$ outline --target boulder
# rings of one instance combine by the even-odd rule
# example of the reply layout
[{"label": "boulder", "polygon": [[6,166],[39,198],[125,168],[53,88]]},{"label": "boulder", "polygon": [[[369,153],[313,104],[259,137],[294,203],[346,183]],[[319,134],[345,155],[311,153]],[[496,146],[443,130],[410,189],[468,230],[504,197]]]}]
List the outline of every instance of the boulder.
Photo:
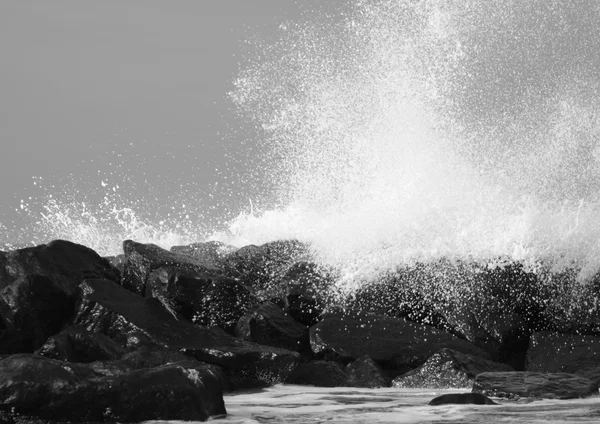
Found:
[{"label": "boulder", "polygon": [[208,263],[218,268],[222,268],[224,263],[224,258],[226,255],[236,251],[236,248],[218,241],[209,241],[207,242],[194,243],[187,245],[175,246],[171,247],[170,251],[175,254],[189,256],[200,260],[204,263]]},{"label": "boulder", "polygon": [[433,406],[451,404],[466,404],[489,405],[496,405],[498,404],[486,396],[479,393],[452,393],[439,396],[431,400],[428,404]]},{"label": "boulder", "polygon": [[598,394],[598,384],[590,380],[573,374],[561,373],[540,373],[516,371],[512,372],[494,372],[478,374],[473,385],[472,392],[481,393],[488,396],[492,396],[510,398],[529,397],[533,398],[562,399],[583,398]]},{"label": "boulder", "polygon": [[449,349],[443,349],[428,358],[426,362],[419,367],[393,379],[393,387],[412,388],[430,388],[437,389],[460,388],[471,388],[474,380],[478,374],[485,372],[497,372],[514,371],[510,366],[463,353]]},{"label": "boulder", "polygon": [[405,372],[422,364],[431,355],[442,348],[450,348],[457,351],[487,358],[487,353],[466,341],[458,338],[435,328],[402,319],[371,315],[355,316],[337,314],[325,316],[323,320],[310,329],[310,342],[314,353],[320,357],[329,357],[343,362],[358,358],[363,355],[367,355],[385,368]]},{"label": "boulder", "polygon": [[548,372],[553,373],[557,372],[576,373],[581,371],[600,367],[600,337],[549,332],[537,332],[531,338],[530,347],[527,354],[527,370],[533,372]]},{"label": "boulder", "polygon": [[223,266],[228,276],[238,279],[250,288],[253,293],[258,295],[265,300],[270,300],[281,296],[281,289],[275,282],[281,278],[294,263],[311,258],[307,245],[295,240],[280,240],[267,243],[260,246],[248,245],[226,255],[223,259]]},{"label": "boulder", "polygon": [[83,294],[75,322],[90,331],[102,333],[122,344],[128,343],[130,339],[142,337],[147,341],[172,350],[178,350],[204,362],[223,366],[234,387],[249,387],[276,384],[284,381],[287,376],[298,364],[299,356],[296,352],[256,344],[237,339],[217,328],[208,328],[195,325],[175,315],[154,298],[144,298],[107,280],[86,280],[81,286]]},{"label": "boulder", "polygon": [[151,272],[159,268],[167,268],[176,269],[182,271],[210,274],[217,276],[223,274],[220,269],[212,264],[201,259],[181,254],[170,252],[153,244],[144,244],[135,242],[131,240],[125,240],[123,244],[125,259],[123,267],[122,286],[138,294],[144,295],[146,291],[146,284]]},{"label": "boulder", "polygon": [[286,382],[287,384],[312,385],[319,387],[333,387],[348,386],[348,379],[342,366],[335,362],[318,360],[301,364],[290,374]]},{"label": "boulder", "polygon": [[21,354],[11,356],[0,361],[0,403],[3,409],[13,416],[25,416],[37,419],[86,422],[137,422],[147,420],[173,420],[204,421],[212,417],[226,415],[219,378],[213,367],[194,361],[180,362],[149,369],[138,370],[114,376],[90,377],[94,375],[85,364],[71,364],[34,355]]},{"label": "boulder", "polygon": [[193,323],[210,327],[217,326],[232,334],[238,321],[243,314],[258,303],[257,299],[239,282],[230,278],[203,273],[183,270],[169,266],[159,268],[151,272],[147,280],[145,296],[158,298],[165,306]]},{"label": "boulder", "polygon": [[363,355],[351,363],[346,366],[346,374],[348,378],[348,386],[371,388],[388,387],[390,386],[390,382],[385,372],[373,359],[366,355]]},{"label": "boulder", "polygon": [[56,240],[44,245],[0,253],[0,318],[5,329],[15,330],[22,333],[21,341],[32,349],[38,349],[48,337],[60,331],[73,317],[75,304],[80,294],[79,285],[85,278],[101,278],[119,281],[119,273],[109,262],[87,247],[66,241]]},{"label": "boulder", "polygon": [[315,324],[319,321],[324,310],[329,301],[330,288],[333,281],[331,274],[322,267],[312,262],[304,261],[293,263],[282,277],[273,284],[282,291],[278,296],[282,299],[285,306],[285,310],[297,321],[309,327]]},{"label": "boulder", "polygon": [[265,345],[283,348],[300,352],[310,351],[310,347],[308,341],[308,328],[292,319],[289,315],[276,305],[270,302],[265,302],[261,306],[254,310],[248,312],[241,317],[235,329],[235,335],[245,340]]},{"label": "boulder", "polygon": [[41,348],[36,351],[36,354],[54,359],[71,362],[80,362],[85,363],[97,361],[118,360],[125,353],[125,349],[118,343],[109,338],[103,334],[90,332],[83,328],[76,326],[71,326],[48,339]]}]

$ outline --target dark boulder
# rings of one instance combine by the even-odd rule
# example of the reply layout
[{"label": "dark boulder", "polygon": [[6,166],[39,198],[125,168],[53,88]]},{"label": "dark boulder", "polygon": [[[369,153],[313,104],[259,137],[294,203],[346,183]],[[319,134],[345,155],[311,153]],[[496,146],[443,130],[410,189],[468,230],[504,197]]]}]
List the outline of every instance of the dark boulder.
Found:
[{"label": "dark boulder", "polygon": [[310,346],[308,342],[308,328],[292,319],[289,315],[276,305],[270,302],[265,302],[261,306],[254,310],[248,312],[241,317],[235,329],[235,335],[245,340],[265,345],[283,348],[300,352],[310,351]]},{"label": "dark boulder", "polygon": [[204,421],[212,417],[226,415],[219,377],[213,368],[196,361],[180,362],[154,368],[132,371],[118,375],[95,377],[86,364],[72,364],[32,355],[20,354],[0,360],[0,407],[5,414],[31,417],[36,419],[85,422],[137,422],[147,420],[175,420]]},{"label": "dark boulder", "polygon": [[281,293],[273,293],[282,299],[285,306],[285,310],[297,321],[307,326],[311,326],[320,321],[323,312],[325,308],[329,303],[330,288],[333,282],[333,278],[331,272],[312,262],[302,261],[292,264],[282,277],[274,283],[274,287],[280,288]]},{"label": "dark boulder", "polygon": [[257,299],[239,282],[230,278],[204,273],[187,271],[172,267],[161,267],[151,272],[147,280],[145,296],[158,298],[166,308],[171,309],[189,321],[199,325],[220,327],[230,333],[234,331],[236,324],[243,314],[258,303]]},{"label": "dark boulder", "polygon": [[219,268],[208,262],[203,261],[202,259],[180,254],[172,253],[153,244],[144,244],[135,242],[131,240],[125,240],[123,244],[125,259],[123,270],[122,285],[126,288],[138,294],[144,295],[146,290],[146,284],[151,272],[159,268],[170,268],[182,271],[219,275],[222,273]]},{"label": "dark boulder", "polygon": [[590,380],[576,375],[564,373],[548,373],[516,372],[494,372],[478,374],[473,385],[473,392],[480,393],[489,396],[512,398],[524,397],[554,399],[564,399],[581,398],[598,395],[598,384]]},{"label": "dark boulder", "polygon": [[64,361],[85,363],[97,361],[118,360],[125,353],[125,349],[118,343],[109,338],[103,334],[90,332],[83,328],[76,326],[71,326],[48,339],[41,348],[36,351],[36,354],[50,358]]},{"label": "dark boulder", "polygon": [[433,388],[437,389],[456,388],[471,388],[474,380],[478,374],[485,372],[495,372],[514,371],[510,366],[463,353],[449,349],[443,349],[428,358],[426,362],[419,367],[395,378],[393,382],[393,387],[412,388]]},{"label": "dark boulder", "polygon": [[390,381],[385,372],[373,359],[366,355],[363,355],[351,363],[346,366],[346,374],[348,378],[348,385],[354,387],[377,388],[390,386]]},{"label": "dark boulder", "polygon": [[368,355],[386,369],[394,369],[400,372],[405,372],[422,364],[431,355],[440,349],[447,347],[464,353],[471,354],[487,358],[487,354],[467,341],[458,338],[432,327],[401,319],[370,315],[360,316],[338,315],[326,315],[323,320],[310,329],[310,342],[314,353],[320,357],[329,357],[343,362],[358,358],[363,355]]},{"label": "dark boulder", "polygon": [[549,332],[538,332],[533,335],[531,339],[530,347],[527,354],[527,370],[534,372],[548,372],[552,373],[557,372],[576,373],[579,371],[600,367],[600,337]]},{"label": "dark boulder", "polygon": [[206,242],[194,243],[187,245],[174,246],[170,248],[170,251],[175,254],[189,256],[200,260],[204,263],[212,264],[215,267],[222,268],[224,263],[224,257],[229,254],[237,250],[235,247],[227,245],[218,241],[210,241]]},{"label": "dark boulder", "polygon": [[61,240],[56,240],[47,244],[8,252],[0,252],[0,317],[4,328],[21,332],[23,340],[34,349],[39,348],[48,337],[60,331],[73,317],[75,304],[80,294],[79,285],[85,278],[104,278],[119,282],[119,273],[109,262],[87,247]]},{"label": "dark boulder", "polygon": [[290,374],[286,382],[287,384],[312,385],[319,387],[333,387],[348,386],[348,378],[342,366],[335,362],[318,360],[301,364]]},{"label": "dark boulder", "polygon": [[148,341],[172,350],[179,350],[199,360],[209,363],[223,366],[231,382],[235,387],[267,385],[281,383],[299,362],[299,354],[287,350],[250,343],[234,338],[220,329],[198,326],[178,317],[164,307],[157,299],[141,297],[107,280],[87,280],[81,285],[83,296],[75,322],[90,331],[102,333],[122,344],[128,343],[131,338],[137,338],[141,336]]},{"label": "dark boulder", "polygon": [[498,404],[486,396],[479,393],[452,393],[439,396],[431,400],[428,404],[433,406],[451,404],[466,404],[489,405],[496,405]]},{"label": "dark boulder", "polygon": [[281,240],[263,244],[262,246],[248,245],[226,255],[223,259],[223,264],[226,274],[239,280],[249,287],[253,293],[258,295],[265,300],[269,300],[280,297],[281,289],[276,283],[288,270],[296,262],[309,259],[310,255],[309,248],[304,244],[295,240]]}]

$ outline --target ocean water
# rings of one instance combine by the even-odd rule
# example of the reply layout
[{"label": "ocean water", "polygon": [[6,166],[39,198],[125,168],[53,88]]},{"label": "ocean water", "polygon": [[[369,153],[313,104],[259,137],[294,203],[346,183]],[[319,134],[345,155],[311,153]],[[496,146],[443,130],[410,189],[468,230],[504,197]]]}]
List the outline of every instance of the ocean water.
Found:
[{"label": "ocean water", "polygon": [[[586,423],[597,422],[600,416],[600,398],[596,397],[592,398],[571,400],[507,401],[498,400],[499,405],[458,405],[428,406],[427,403],[436,396],[447,393],[467,392],[467,389],[459,390],[379,389],[339,388],[319,388],[307,386],[280,385],[257,392],[236,393],[224,396],[228,417],[211,420],[212,423],[248,424],[267,423],[357,423],[408,423],[467,423],[471,424],[496,422],[509,423]],[[150,421],[154,423],[165,423],[165,421]]]},{"label": "ocean water", "polygon": [[[236,246],[293,238],[309,243],[320,263],[340,269],[344,282],[366,281],[398,266],[447,258],[468,261],[510,260],[556,272],[575,269],[578,282],[586,282],[600,270],[600,58],[599,8],[597,1],[492,1],[364,0],[344,3],[336,12],[308,11],[296,22],[283,22],[273,39],[248,38],[245,57],[230,97],[234,110],[230,118],[233,133],[241,122],[254,128],[247,142],[255,152],[237,172],[238,180],[258,181],[242,205],[228,203],[224,192],[201,193],[184,184],[167,199],[156,196],[132,177],[141,168],[132,150],[114,153],[121,161],[95,188],[97,200],[89,200],[90,189],[80,177],[57,184],[37,180],[41,195],[21,201],[21,213],[29,223],[24,231],[4,225],[3,232],[22,236],[28,245],[63,237],[89,246],[106,256],[119,253],[124,238],[167,246],[215,239]],[[17,247],[5,239],[3,249]]]}]

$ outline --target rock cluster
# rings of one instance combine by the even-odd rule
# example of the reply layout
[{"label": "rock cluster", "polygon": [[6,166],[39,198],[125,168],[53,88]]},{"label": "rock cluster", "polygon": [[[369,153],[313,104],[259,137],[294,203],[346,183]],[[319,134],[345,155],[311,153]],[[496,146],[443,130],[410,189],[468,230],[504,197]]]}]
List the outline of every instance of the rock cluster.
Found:
[{"label": "rock cluster", "polygon": [[[344,299],[330,297],[336,273],[313,262],[308,246],[296,241],[281,241],[238,249],[214,242],[177,246],[168,251],[154,245],[125,240],[122,255],[103,259],[89,248],[58,239],[44,245],[0,253],[0,421],[37,420],[92,422],[159,420],[204,420],[226,414],[222,391],[282,383],[363,387],[472,388],[473,392],[496,397],[570,398],[597,395],[600,378],[600,316],[589,304],[595,285],[575,293],[564,276],[543,277],[514,264],[497,267],[443,262],[400,269]],[[579,299],[566,316],[556,303],[557,293]],[[490,403],[478,395],[444,398],[433,403],[463,402]]]}]

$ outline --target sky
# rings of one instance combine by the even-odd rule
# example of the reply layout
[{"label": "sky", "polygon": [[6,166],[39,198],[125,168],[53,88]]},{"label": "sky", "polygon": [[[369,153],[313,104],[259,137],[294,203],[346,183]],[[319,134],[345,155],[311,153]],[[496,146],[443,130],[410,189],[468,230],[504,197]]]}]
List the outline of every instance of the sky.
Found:
[{"label": "sky", "polygon": [[[23,213],[17,213],[22,200],[35,202],[42,191],[60,193],[66,184],[75,184],[81,192],[87,186],[138,184],[140,192],[162,184],[155,199],[160,203],[162,195],[192,184],[191,190],[214,190],[211,185],[232,181],[232,175],[244,174],[245,158],[240,146],[250,135],[244,123],[236,120],[228,94],[242,65],[246,39],[252,36],[269,39],[284,21],[296,19],[311,6],[311,1],[304,1],[301,6],[291,0],[232,0],[206,1],[108,0],[99,2],[75,0],[21,0],[0,2],[0,50],[3,56],[0,72],[0,223],[13,227],[22,225]],[[237,184],[253,183],[237,177]],[[129,182],[123,181],[123,174],[129,175]]]}]

